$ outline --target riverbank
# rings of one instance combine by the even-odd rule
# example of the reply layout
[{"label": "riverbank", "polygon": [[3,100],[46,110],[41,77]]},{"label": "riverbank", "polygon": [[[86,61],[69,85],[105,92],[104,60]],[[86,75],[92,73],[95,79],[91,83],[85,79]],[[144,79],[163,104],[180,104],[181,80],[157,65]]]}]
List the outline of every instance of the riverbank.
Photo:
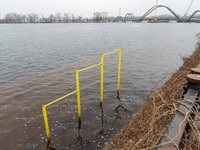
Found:
[{"label": "riverbank", "polygon": [[[186,75],[189,74],[191,68],[197,67],[200,63],[200,43],[198,42],[195,50],[192,55],[187,58],[185,57],[182,58],[184,62],[182,66],[168,79],[160,89],[157,89],[156,86],[149,91],[146,96],[146,101],[142,106],[139,112],[133,115],[132,118],[126,126],[106,144],[105,149],[153,149],[158,147],[168,128],[178,108],[179,104],[182,100],[182,96],[184,91],[184,87],[186,83]],[[199,147],[200,141],[198,141],[199,134],[198,134],[188,140],[184,141],[186,149],[198,149]],[[195,122],[190,120],[190,125],[197,126]],[[198,128],[194,128],[192,132],[199,133]],[[199,33],[197,36],[200,42]],[[191,118],[187,118],[188,121]]]}]

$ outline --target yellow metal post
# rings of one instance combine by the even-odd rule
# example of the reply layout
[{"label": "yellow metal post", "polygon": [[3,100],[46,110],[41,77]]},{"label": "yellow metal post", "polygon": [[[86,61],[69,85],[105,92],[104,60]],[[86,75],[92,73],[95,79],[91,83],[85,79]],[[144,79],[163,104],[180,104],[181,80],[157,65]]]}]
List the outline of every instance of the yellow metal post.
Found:
[{"label": "yellow metal post", "polygon": [[43,112],[44,120],[46,131],[48,141],[50,141],[50,134],[48,122],[46,110],[46,106],[41,107],[43,108]]},{"label": "yellow metal post", "polygon": [[120,78],[121,64],[121,49],[119,49],[119,61],[118,74],[118,87],[117,92],[119,96],[120,83]]},{"label": "yellow metal post", "polygon": [[59,98],[54,101],[47,104],[42,107],[43,111],[44,122],[45,124],[46,131],[48,142],[50,142],[50,133],[49,128],[47,115],[46,111],[46,107],[59,101],[77,92],[77,98],[78,110],[79,122],[81,119],[81,108],[80,95],[79,78],[79,72],[95,67],[101,65],[101,100],[100,107],[102,107],[103,99],[103,84],[104,68],[104,56],[114,53],[119,51],[119,60],[118,77],[118,91],[117,89],[118,96],[119,98],[120,81],[121,64],[121,49],[114,51],[104,54],[101,55],[101,63],[81,69],[82,70],[76,70],[76,91],[74,91],[60,98]]},{"label": "yellow metal post", "polygon": [[80,98],[80,94],[79,81],[79,70],[76,70],[76,83],[77,93],[77,97],[78,111],[78,115],[80,119],[81,117],[81,109]]},{"label": "yellow metal post", "polygon": [[101,103],[103,103],[103,77],[104,71],[103,73],[104,69],[104,56],[102,53],[101,58]]},{"label": "yellow metal post", "polygon": [[47,115],[46,111],[46,107],[59,101],[67,97],[68,96],[69,96],[77,92],[78,91],[74,91],[58,99],[43,106],[42,105],[43,113],[44,120],[46,131],[48,141],[49,144],[50,141],[50,133],[49,128]]}]

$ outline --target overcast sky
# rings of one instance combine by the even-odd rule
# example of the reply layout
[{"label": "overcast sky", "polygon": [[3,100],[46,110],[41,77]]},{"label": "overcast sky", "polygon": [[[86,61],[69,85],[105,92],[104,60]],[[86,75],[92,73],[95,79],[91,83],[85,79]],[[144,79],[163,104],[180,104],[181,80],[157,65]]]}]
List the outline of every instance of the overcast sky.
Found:
[{"label": "overcast sky", "polygon": [[[103,11],[108,12],[108,16],[117,16],[119,11],[119,8],[121,8],[121,15],[123,16],[127,13],[132,13],[136,16],[142,15],[152,7],[156,5],[156,0],[0,0],[0,18],[2,18],[8,13],[14,12],[20,14],[37,13],[41,16],[43,15],[47,18],[50,14],[54,14],[58,12],[74,14],[75,16],[92,17],[94,12],[101,12]],[[161,4],[169,7],[176,13],[182,15],[185,13],[191,1],[192,0],[158,0],[158,4]],[[188,14],[192,14],[195,10],[200,10],[200,0],[194,0],[193,4]],[[158,11],[158,15],[163,14],[170,14],[169,11],[164,8],[159,8]]]}]

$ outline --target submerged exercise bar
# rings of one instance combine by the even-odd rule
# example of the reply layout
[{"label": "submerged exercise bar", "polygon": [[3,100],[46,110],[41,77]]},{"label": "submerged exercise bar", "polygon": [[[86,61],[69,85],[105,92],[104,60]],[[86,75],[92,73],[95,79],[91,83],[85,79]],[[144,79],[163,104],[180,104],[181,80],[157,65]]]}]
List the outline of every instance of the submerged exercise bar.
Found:
[{"label": "submerged exercise bar", "polygon": [[46,131],[48,141],[50,141],[50,134],[48,122],[46,110],[46,107],[61,100],[77,92],[78,91],[73,91],[75,92],[72,92],[54,101],[43,106],[42,105],[43,113],[44,120]]},{"label": "submerged exercise bar", "polygon": [[81,109],[80,94],[79,77],[79,72],[95,67],[101,65],[101,105],[103,102],[103,83],[104,67],[104,56],[114,53],[119,51],[119,59],[118,76],[118,86],[117,93],[119,97],[120,82],[120,78],[121,64],[121,49],[114,51],[104,54],[101,55],[101,63],[91,66],[78,70],[76,70],[76,91],[74,91],[58,99],[43,106],[42,105],[43,113],[44,120],[46,131],[48,141],[50,141],[50,134],[48,122],[46,110],[46,107],[59,101],[77,92],[77,99],[78,111],[79,121],[81,118]]},{"label": "submerged exercise bar", "polygon": [[78,115],[80,119],[81,117],[81,109],[80,94],[79,79],[79,72],[92,68],[98,66],[102,64],[100,63],[95,65],[79,70],[76,70],[76,83],[77,93],[77,97],[78,111]]},{"label": "submerged exercise bar", "polygon": [[118,84],[117,95],[119,96],[120,83],[120,79],[121,65],[121,49],[114,51],[104,54],[101,55],[101,103],[103,103],[103,81],[104,67],[104,56],[114,53],[119,51],[119,60],[118,75]]}]

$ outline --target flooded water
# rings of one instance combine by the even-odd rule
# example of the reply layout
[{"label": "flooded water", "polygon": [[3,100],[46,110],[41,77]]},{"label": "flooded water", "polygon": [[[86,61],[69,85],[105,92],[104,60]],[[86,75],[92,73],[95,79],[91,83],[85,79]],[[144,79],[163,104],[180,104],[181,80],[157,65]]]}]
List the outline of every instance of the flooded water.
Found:
[{"label": "flooded water", "polygon": [[[38,24],[0,25],[0,114],[0,149],[5,150],[9,149],[18,150],[24,149],[28,150],[79,149],[101,149],[106,141],[120,130],[127,120],[129,120],[134,113],[138,111],[143,101],[148,90],[164,77],[169,77],[182,63],[181,57],[190,55],[195,48],[196,40],[195,36],[200,30],[199,24],[177,23],[158,24],[136,23],[122,23],[88,24]],[[42,106],[64,95],[76,90],[75,74],[75,70],[80,69],[96,64],[100,63],[101,59],[100,54],[106,53],[115,50],[122,48],[121,84],[120,89],[120,101],[117,96],[118,53],[105,56],[104,77],[104,101],[102,107],[100,107],[100,66],[80,72],[81,118],[81,125],[78,121],[77,104],[76,94],[70,96],[52,105],[47,107],[47,112],[50,129],[51,139],[50,145],[47,145],[46,135],[42,111]]]}]

